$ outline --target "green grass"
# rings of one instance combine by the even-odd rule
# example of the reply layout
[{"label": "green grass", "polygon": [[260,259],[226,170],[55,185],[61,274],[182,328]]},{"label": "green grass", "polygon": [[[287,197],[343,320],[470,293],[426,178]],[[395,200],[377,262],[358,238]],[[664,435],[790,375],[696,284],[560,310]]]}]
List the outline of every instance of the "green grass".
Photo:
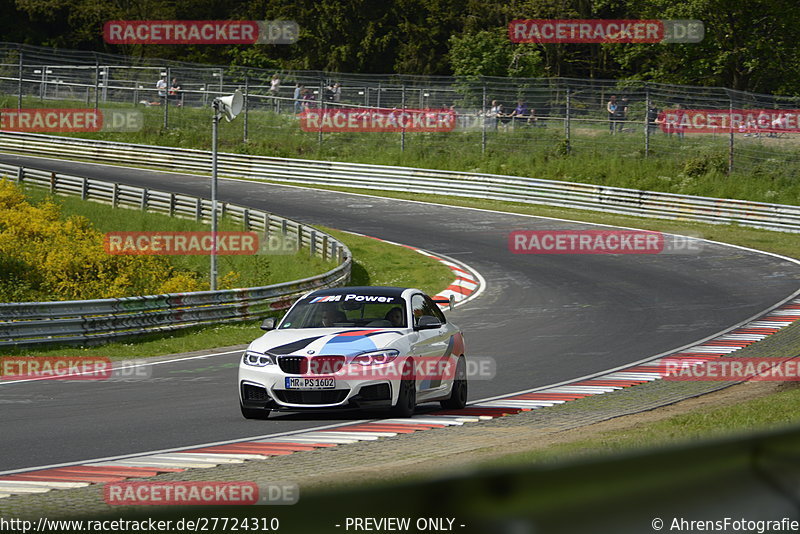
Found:
[{"label": "green grass", "polygon": [[482,464],[486,466],[515,466],[557,461],[568,461],[580,458],[628,452],[637,449],[681,444],[706,439],[771,429],[798,423],[800,411],[800,387],[792,388],[763,397],[720,408],[701,410],[671,417],[661,421],[636,425],[630,429],[604,432],[592,438],[551,445],[543,449],[508,455]]},{"label": "green grass", "polygon": [[[56,347],[23,349],[4,349],[4,354],[27,356],[85,356],[108,357],[115,359],[139,358],[187,352],[249,343],[262,333],[258,327],[260,321],[191,328],[165,334],[153,334],[138,336],[134,339],[85,348]],[[388,244],[372,239],[330,229],[322,228],[346,244],[354,255],[351,285],[390,285],[413,286],[432,294],[443,290],[453,279],[452,272],[438,261],[403,247]],[[279,316],[283,312],[276,312],[273,316]]]},{"label": "green grass", "polygon": [[[735,142],[734,174],[727,176],[729,136],[689,135],[684,141],[656,132],[650,138],[650,157],[644,158],[644,136],[640,125],[631,125],[634,132],[610,136],[605,122],[572,124],[571,153],[565,154],[563,127],[559,121],[551,121],[546,128],[523,128],[513,131],[487,131],[485,154],[481,150],[481,131],[442,133],[406,133],[405,150],[401,150],[399,134],[367,133],[324,133],[320,145],[318,133],[301,131],[295,117],[254,109],[248,116],[248,143],[243,142],[244,121],[240,119],[220,127],[220,151],[282,157],[330,160],[512,175],[705,196],[791,204],[800,204],[800,158],[796,156],[797,143],[795,139],[744,138],[737,134]],[[210,109],[169,107],[169,129],[163,129],[163,108],[138,106],[145,118],[142,131],[125,133],[103,132],[64,135],[114,141],[210,150]],[[16,98],[0,98],[0,106],[16,106]],[[47,101],[46,106],[86,105],[76,103]],[[25,105],[43,106],[38,99],[29,99]],[[107,107],[127,107],[122,104],[114,104]]]}]

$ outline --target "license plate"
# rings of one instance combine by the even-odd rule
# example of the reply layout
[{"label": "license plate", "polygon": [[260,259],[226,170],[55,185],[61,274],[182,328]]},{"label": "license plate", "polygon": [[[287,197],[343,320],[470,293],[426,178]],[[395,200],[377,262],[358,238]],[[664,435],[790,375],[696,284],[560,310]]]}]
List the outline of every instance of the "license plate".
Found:
[{"label": "license plate", "polygon": [[318,377],[314,378],[298,377],[285,377],[285,385],[286,389],[335,389],[335,379],[331,377]]}]

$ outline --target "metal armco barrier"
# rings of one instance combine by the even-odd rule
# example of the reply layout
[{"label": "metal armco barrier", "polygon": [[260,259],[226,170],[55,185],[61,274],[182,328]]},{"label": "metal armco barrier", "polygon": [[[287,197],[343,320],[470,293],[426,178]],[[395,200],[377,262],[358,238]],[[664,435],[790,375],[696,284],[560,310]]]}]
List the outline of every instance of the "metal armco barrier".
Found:
[{"label": "metal armco barrier", "polygon": [[[578,183],[500,175],[429,170],[415,168],[280,158],[223,153],[219,155],[220,176],[385,190],[435,194],[556,206],[646,217],[695,221],[719,224],[730,224],[788,232],[800,232],[800,206],[700,197]],[[52,157],[62,157],[99,162],[122,164],[189,172],[209,173],[211,157],[207,151],[144,145],[136,145],[24,133],[1,132],[0,137],[0,151]]]},{"label": "metal armco barrier", "polygon": [[[325,273],[300,280],[260,287],[94,300],[11,303],[0,303],[0,346],[31,346],[49,344],[92,344],[120,337],[171,330],[206,324],[257,319],[272,311],[285,309],[298,297],[310,290],[344,285],[349,280],[352,260],[349,249],[330,235],[292,220],[262,211],[220,202],[217,208],[228,217],[241,222],[245,230],[258,232],[267,238],[272,235],[299,242],[300,247],[325,259],[336,259],[337,267]],[[205,199],[39,170],[0,164],[0,177],[4,176],[25,184],[46,188],[55,194],[79,195],[84,199],[108,203],[114,206],[140,209],[199,220],[211,220],[211,202]]]}]

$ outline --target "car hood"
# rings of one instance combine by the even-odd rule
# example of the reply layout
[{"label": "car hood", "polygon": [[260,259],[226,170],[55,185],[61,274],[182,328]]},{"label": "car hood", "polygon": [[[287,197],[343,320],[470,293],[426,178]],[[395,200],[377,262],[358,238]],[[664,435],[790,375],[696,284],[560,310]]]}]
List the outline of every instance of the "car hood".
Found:
[{"label": "car hood", "polygon": [[314,355],[342,355],[349,356],[380,349],[385,348],[404,334],[403,329],[321,328],[278,330],[270,331],[251,343],[249,350],[261,353],[267,352],[277,355],[293,354]]}]

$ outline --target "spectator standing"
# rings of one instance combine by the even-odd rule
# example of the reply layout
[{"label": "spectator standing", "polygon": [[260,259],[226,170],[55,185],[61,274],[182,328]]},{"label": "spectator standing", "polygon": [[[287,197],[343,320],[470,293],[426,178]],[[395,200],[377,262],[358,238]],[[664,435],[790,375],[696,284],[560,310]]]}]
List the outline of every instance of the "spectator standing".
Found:
[{"label": "spectator standing", "polygon": [[617,114],[619,110],[620,106],[616,99],[616,95],[611,95],[608,103],[607,104],[607,108],[609,124],[610,133],[613,135],[615,133],[616,129]]},{"label": "spectator standing", "polygon": [[176,103],[174,104],[179,107],[182,106],[181,89],[177,78],[173,78],[168,92],[168,99]]},{"label": "spectator standing", "polygon": [[341,86],[337,81],[333,86],[332,91],[333,89],[333,102],[338,104],[341,100]]},{"label": "spectator standing", "polygon": [[497,100],[493,100],[490,109],[487,111],[486,116],[488,120],[488,124],[491,128],[496,130],[498,126],[498,122],[503,113],[503,109],[501,104]]},{"label": "spectator standing", "polygon": [[160,101],[166,103],[167,93],[167,82],[165,77],[161,77],[156,83],[156,87]]},{"label": "spectator standing", "polygon": [[517,105],[510,115],[513,120],[514,125],[517,126],[522,124],[530,120],[530,113],[527,104],[522,101],[524,100],[520,99],[517,101]]},{"label": "spectator standing", "polygon": [[299,113],[302,109],[302,100],[304,89],[304,84],[296,83],[293,96],[294,102],[294,110],[295,114]]}]

